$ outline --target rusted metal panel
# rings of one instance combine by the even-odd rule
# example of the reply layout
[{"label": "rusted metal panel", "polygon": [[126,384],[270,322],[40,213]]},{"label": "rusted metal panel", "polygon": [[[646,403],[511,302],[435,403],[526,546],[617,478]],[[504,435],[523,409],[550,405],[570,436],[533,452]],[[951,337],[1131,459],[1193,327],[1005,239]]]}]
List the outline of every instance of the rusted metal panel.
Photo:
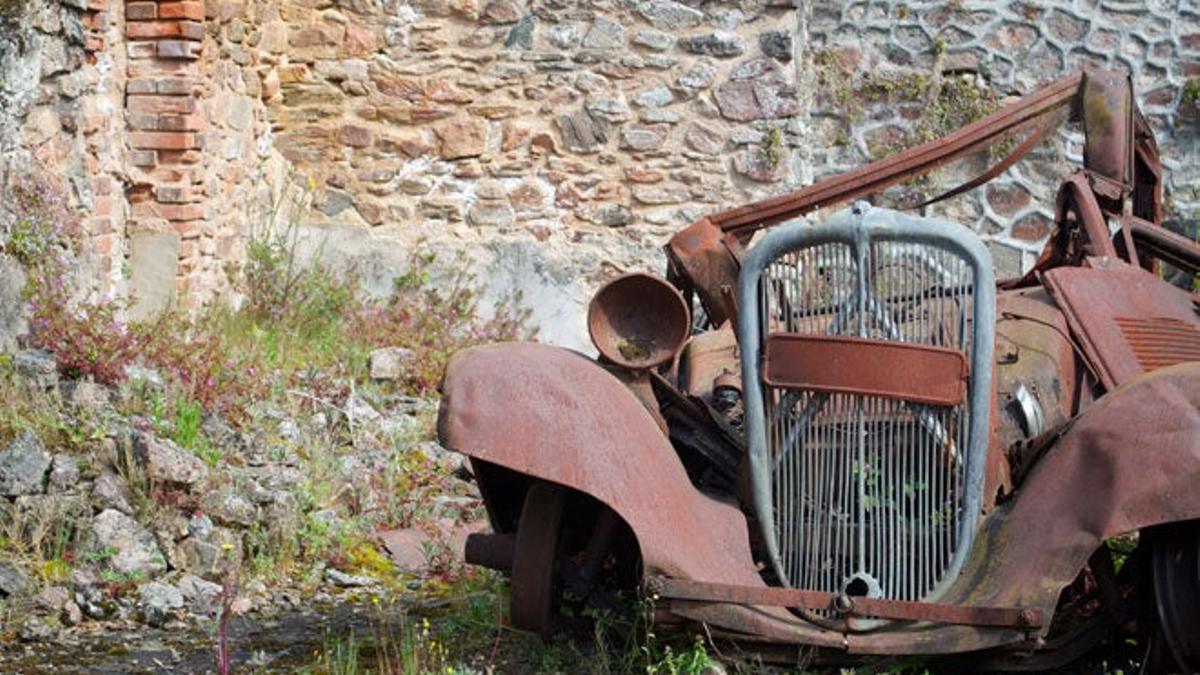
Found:
[{"label": "rusted metal panel", "polygon": [[750,587],[668,579],[652,579],[651,584],[664,597],[683,600],[731,603],[745,605],[764,605],[815,610],[829,610],[845,616],[870,617],[919,622],[926,622],[987,627],[1013,627],[1025,629],[1039,628],[1043,625],[1044,613],[1038,608],[997,607],[956,605],[850,596],[826,592],[776,587]]},{"label": "rusted metal panel", "polygon": [[966,395],[968,367],[965,354],[956,349],[849,336],[823,336],[788,333],[773,333],[767,337],[762,369],[764,380],[771,386],[800,388],[814,391],[864,394],[942,406],[952,406],[961,403]]},{"label": "rusted metal panel", "polygon": [[[1089,267],[1061,267],[1044,273],[1046,284],[1065,313],[1072,328],[1106,388],[1111,389],[1146,370],[1143,362],[1159,366],[1188,359],[1197,349],[1197,325],[1200,321],[1195,309],[1195,296],[1169,285],[1137,268],[1113,259],[1092,259]],[[1174,322],[1191,327],[1190,331]]]},{"label": "rusted metal panel", "polygon": [[[474,347],[454,355],[446,371],[438,434],[447,447],[524,474],[586,492],[616,511],[637,536],[646,572],[714,582],[762,585],[749,549],[746,519],[737,507],[706,496],[693,488],[675,451],[641,403],[617,379],[584,356],[556,347],[525,342]],[[505,486],[488,485],[485,494],[493,494]]]},{"label": "rusted metal panel", "polygon": [[1085,130],[1084,163],[1088,168],[1092,189],[1110,200],[1122,199],[1132,187],[1133,133],[1133,110],[1132,89],[1128,75],[1104,71],[1088,71],[1085,75],[1080,91],[1082,113],[1081,117]]}]

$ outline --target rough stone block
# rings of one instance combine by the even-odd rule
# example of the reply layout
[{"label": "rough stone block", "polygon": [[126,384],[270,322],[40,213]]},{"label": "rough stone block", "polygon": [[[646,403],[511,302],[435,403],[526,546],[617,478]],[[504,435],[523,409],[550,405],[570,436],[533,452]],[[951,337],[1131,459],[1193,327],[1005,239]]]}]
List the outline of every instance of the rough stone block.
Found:
[{"label": "rough stone block", "polygon": [[130,236],[130,293],[134,301],[130,311],[130,318],[135,320],[150,317],[168,308],[174,301],[180,249],[180,236],[176,233],[146,232]]}]

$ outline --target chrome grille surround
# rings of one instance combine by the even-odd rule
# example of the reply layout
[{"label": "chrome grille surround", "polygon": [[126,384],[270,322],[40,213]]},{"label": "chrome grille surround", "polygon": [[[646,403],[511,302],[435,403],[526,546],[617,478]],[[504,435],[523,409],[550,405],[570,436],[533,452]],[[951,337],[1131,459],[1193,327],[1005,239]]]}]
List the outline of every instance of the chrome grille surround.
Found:
[{"label": "chrome grille surround", "polygon": [[[953,581],[969,551],[980,514],[990,411],[995,292],[990,256],[980,238],[962,225],[908,215],[859,203],[816,227],[801,219],[777,226],[751,248],[739,277],[739,325],[753,504],[773,570],[785,586],[907,600],[933,600]],[[762,381],[761,366],[765,339],[772,330],[815,335],[844,335],[955,348],[966,354],[970,367],[966,401],[955,407],[938,407],[872,396],[771,387]]]}]

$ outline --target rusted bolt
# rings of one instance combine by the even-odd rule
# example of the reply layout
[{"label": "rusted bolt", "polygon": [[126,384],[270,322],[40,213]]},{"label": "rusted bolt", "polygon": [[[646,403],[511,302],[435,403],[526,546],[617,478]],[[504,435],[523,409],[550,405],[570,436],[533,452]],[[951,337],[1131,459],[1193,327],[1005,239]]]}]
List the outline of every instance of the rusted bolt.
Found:
[{"label": "rusted bolt", "polygon": [[1033,627],[1040,623],[1039,618],[1039,612],[1031,608],[1027,608],[1021,610],[1018,616],[1018,621],[1021,626],[1026,628]]},{"label": "rusted bolt", "polygon": [[836,596],[833,602],[833,608],[837,611],[843,613],[848,613],[852,611],[854,607],[854,603],[851,597],[843,593]]}]

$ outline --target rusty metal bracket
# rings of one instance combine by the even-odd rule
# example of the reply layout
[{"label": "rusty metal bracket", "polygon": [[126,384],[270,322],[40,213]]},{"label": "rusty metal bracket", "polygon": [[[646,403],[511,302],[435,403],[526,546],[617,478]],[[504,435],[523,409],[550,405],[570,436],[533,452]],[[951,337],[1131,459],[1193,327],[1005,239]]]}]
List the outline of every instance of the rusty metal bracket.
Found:
[{"label": "rusty metal bracket", "polygon": [[810,610],[827,610],[836,612],[845,617],[869,617],[905,621],[914,621],[985,627],[1017,628],[1027,630],[1040,628],[1045,620],[1041,608],[971,606],[862,597],[825,592],[778,587],[751,587],[656,577],[647,581],[647,590],[663,598],[678,600],[783,607]]}]

